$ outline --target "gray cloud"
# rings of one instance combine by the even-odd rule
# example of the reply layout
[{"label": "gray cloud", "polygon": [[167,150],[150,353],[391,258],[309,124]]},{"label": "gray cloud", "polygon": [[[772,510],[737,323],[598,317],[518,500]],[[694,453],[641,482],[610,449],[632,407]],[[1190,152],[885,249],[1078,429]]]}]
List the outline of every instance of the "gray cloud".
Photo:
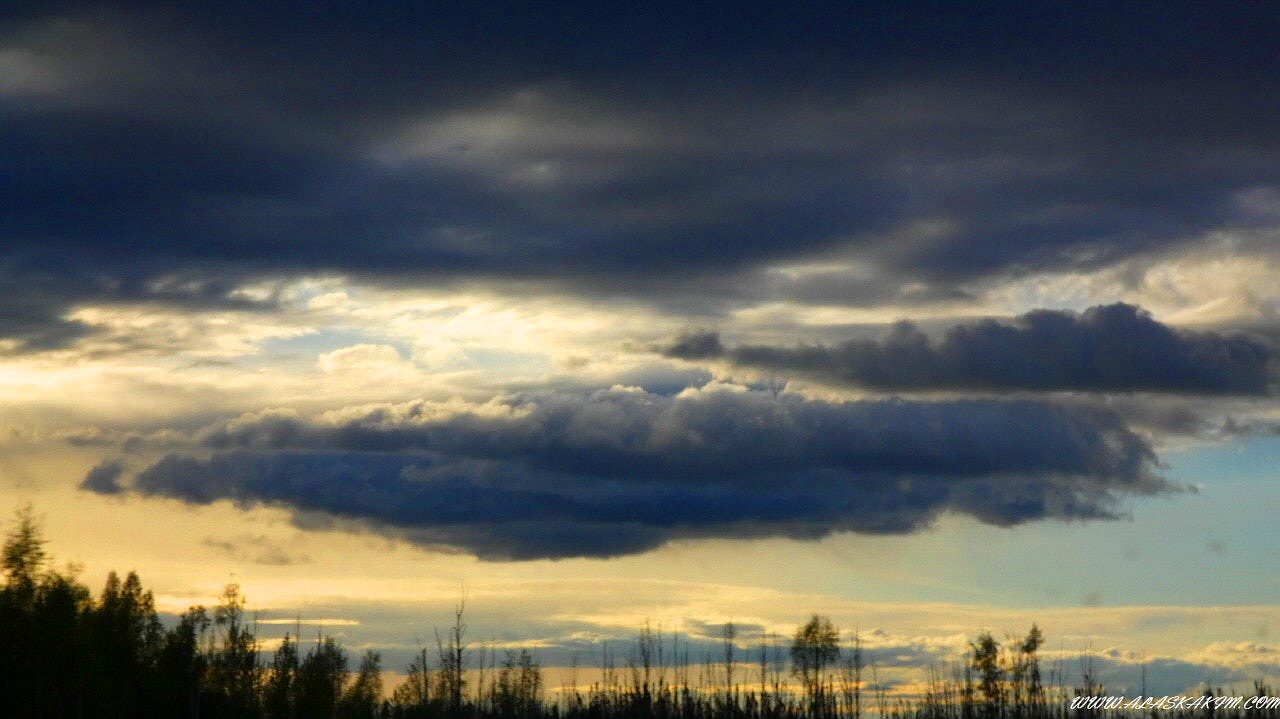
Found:
[{"label": "gray cloud", "polygon": [[[0,16],[0,141],[7,149],[0,214],[0,334],[28,352],[72,344],[87,328],[63,319],[77,305],[115,301],[155,301],[197,308],[227,299],[225,288],[254,278],[332,272],[383,283],[532,282],[583,294],[625,294],[682,310],[763,295],[862,306],[963,296],[967,281],[1059,269],[1090,269],[1183,244],[1209,232],[1275,222],[1235,202],[1243,191],[1265,199],[1280,184],[1274,128],[1280,121],[1271,35],[1278,13],[1268,6],[1121,13],[998,8],[981,20],[936,8],[945,18],[835,4],[758,11],[642,13],[578,9],[576,36],[595,38],[587,53],[561,41],[565,19],[558,11],[474,8],[345,10],[311,14],[246,7],[222,14],[129,1],[77,12],[75,4]],[[875,270],[873,281],[834,273],[783,287],[736,286],[725,278],[756,277],[760,268],[825,253],[844,254]],[[1184,52],[1179,59],[1114,40],[1135,25]],[[185,298],[156,288],[176,275],[210,287]],[[905,243],[901,231],[924,221],[946,230]],[[277,26],[297,29],[282,47]]]},{"label": "gray cloud", "polygon": [[1042,309],[1022,315],[1009,324],[990,320],[952,326],[937,343],[909,322],[897,323],[882,341],[855,340],[833,347],[818,345],[789,348],[766,346],[723,347],[715,333],[691,333],[660,349],[668,356],[691,360],[722,358],[741,365],[810,373],[858,386],[891,391],[932,390],[1151,392],[1182,394],[1267,396],[1274,390],[1280,358],[1275,345],[1247,335],[1183,331],[1164,325],[1130,304],[1096,306],[1080,314]]},{"label": "gray cloud", "polygon": [[446,415],[426,403],[357,408],[314,421],[279,413],[245,417],[203,432],[203,444],[217,451],[208,458],[170,454],[135,477],[133,492],[203,504],[225,499],[357,520],[423,545],[461,549],[490,559],[617,555],[642,551],[679,537],[821,537],[837,531],[907,533],[928,525],[942,512],[958,512],[1001,526],[1049,518],[1113,518],[1123,515],[1122,498],[1175,490],[1153,474],[1153,450],[1110,411],[1078,405],[980,400],[927,403],[892,401],[835,403],[710,387],[672,397],[623,388],[586,394],[524,395]]},{"label": "gray cloud", "polygon": [[718,333],[711,331],[697,331],[683,334],[670,344],[661,348],[661,352],[667,356],[680,359],[691,360],[718,358],[725,353],[725,348],[720,341]]},{"label": "gray cloud", "polygon": [[117,461],[104,461],[91,469],[79,486],[80,489],[90,491],[102,495],[121,495],[125,490],[121,485],[119,481],[123,473],[123,465]]},{"label": "gray cloud", "polygon": [[273,566],[285,566],[309,563],[311,559],[303,554],[291,552],[277,542],[265,536],[259,535],[245,535],[234,538],[224,539],[208,537],[203,540],[204,545],[221,551],[238,560]]}]

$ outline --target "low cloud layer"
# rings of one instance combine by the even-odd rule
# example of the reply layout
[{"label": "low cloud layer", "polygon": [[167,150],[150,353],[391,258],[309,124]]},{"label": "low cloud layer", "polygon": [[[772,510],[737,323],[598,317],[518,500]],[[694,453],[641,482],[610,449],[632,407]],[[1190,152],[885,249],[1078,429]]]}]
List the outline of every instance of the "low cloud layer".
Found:
[{"label": "low cloud layer", "polygon": [[[1161,493],[1175,488],[1153,474],[1155,457],[1150,447],[1111,412],[1084,406],[980,400],[928,403],[885,401],[833,403],[711,385],[672,397],[622,387],[588,394],[522,395],[480,405],[446,405],[421,402],[353,408],[308,419],[286,411],[247,416],[206,430],[199,437],[212,456],[171,454],[135,476],[131,492],[201,504],[222,500],[290,507],[310,526],[319,518],[352,519],[423,545],[463,550],[488,559],[612,556],[642,551],[682,537],[771,537],[818,538],[834,532],[901,533],[921,529],[945,512],[966,514],[999,526],[1049,518],[1099,519],[1122,516],[1125,496]],[[82,486],[99,492],[115,489],[97,470]]]},{"label": "low cloud layer", "polygon": [[790,348],[754,345],[724,347],[715,333],[696,333],[683,336],[661,350],[667,356],[691,360],[722,358],[739,365],[813,374],[857,386],[890,391],[932,390],[1146,392],[1182,394],[1266,396],[1274,390],[1280,365],[1280,351],[1272,344],[1247,336],[1180,330],[1161,323],[1133,305],[1096,306],[1082,313],[1041,309],[1022,315],[1009,324],[990,320],[952,326],[937,343],[908,321],[896,324],[882,341],[856,340],[833,346],[815,345]]}]

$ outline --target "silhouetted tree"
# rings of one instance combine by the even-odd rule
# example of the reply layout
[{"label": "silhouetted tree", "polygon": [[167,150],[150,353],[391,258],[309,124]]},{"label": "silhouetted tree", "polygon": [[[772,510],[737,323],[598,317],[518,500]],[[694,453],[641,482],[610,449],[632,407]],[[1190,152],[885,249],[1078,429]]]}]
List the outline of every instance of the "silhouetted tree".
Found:
[{"label": "silhouetted tree", "polygon": [[296,690],[299,668],[299,659],[297,645],[287,633],[280,646],[274,654],[269,672],[263,686],[262,706],[267,719],[296,719]]},{"label": "silhouetted tree", "polygon": [[811,715],[816,718],[829,715],[831,711],[829,696],[825,682],[825,670],[840,658],[838,631],[827,618],[814,614],[808,622],[797,630],[791,648],[792,670],[801,679],[809,705]]},{"label": "silhouetted tree", "polygon": [[111,572],[98,602],[88,616],[95,678],[93,693],[97,717],[130,717],[151,708],[149,700],[154,696],[155,666],[164,634],[155,611],[152,593],[144,590],[137,574],[131,571],[123,583],[115,572]]},{"label": "silhouetted tree", "polygon": [[221,643],[212,649],[208,664],[207,693],[219,716],[234,719],[255,717],[257,710],[257,692],[260,673],[258,662],[256,639],[249,627],[245,626],[244,613],[245,599],[240,595],[238,584],[228,584],[225,588],[219,604],[214,611],[213,623],[216,635],[221,637]]},{"label": "silhouetted tree", "polygon": [[988,717],[997,717],[1001,715],[1005,704],[1004,679],[1004,670],[1000,663],[999,650],[1000,646],[989,632],[984,632],[970,645],[972,654],[972,665],[978,676],[978,688],[982,696],[981,713]]},{"label": "silhouetted tree", "polygon": [[392,702],[397,711],[397,715],[409,719],[418,719],[428,716],[430,704],[432,700],[431,679],[426,649],[421,649],[408,668],[406,679],[393,691]]},{"label": "silhouetted tree", "polygon": [[540,668],[533,656],[526,648],[517,653],[512,651],[507,652],[494,685],[492,695],[492,705],[497,715],[503,719],[514,719],[518,717],[532,717],[538,715],[541,701],[542,678]]},{"label": "silhouetted tree", "polygon": [[28,505],[15,512],[17,526],[7,535],[0,558],[0,566],[5,574],[7,589],[27,588],[33,589],[40,572],[46,560],[45,541],[41,535],[32,508]]},{"label": "silhouetted tree", "polygon": [[[481,654],[480,671],[494,670],[488,683],[473,673],[474,689],[468,694],[463,604],[458,604],[449,634],[436,636],[439,663],[433,676],[425,648],[417,654],[390,702],[383,701],[380,656],[366,651],[354,679],[350,679],[347,654],[334,638],[321,638],[302,658],[296,637],[286,635],[267,668],[259,665],[257,640],[245,621],[245,601],[236,585],[229,585],[212,613],[194,606],[166,631],[157,618],[153,597],[134,572],[123,578],[112,572],[96,602],[73,570],[51,571],[38,524],[29,508],[17,512],[17,521],[0,546],[0,716],[4,719],[169,719],[603,719],[857,719],[863,710],[863,653],[856,633],[848,660],[842,663],[839,633],[827,618],[815,615],[795,632],[790,651],[793,674],[801,680],[803,693],[790,691],[783,680],[784,652],[777,642],[760,644],[760,692],[739,686],[734,627],[726,624],[722,637],[722,670],[708,653],[703,685],[690,684],[688,648],[680,652],[679,635],[672,635],[673,681],[666,683],[662,636],[645,625],[630,661],[631,686],[627,686],[606,646],[601,663],[601,680],[584,693],[573,688],[559,705],[544,702],[542,670],[529,650],[509,651],[500,663]],[[891,701],[887,684],[877,681],[874,664],[868,664],[875,705],[882,719],[1146,719],[1135,712],[1068,707],[1066,687],[1053,707],[1047,702],[1037,654],[1045,639],[1034,624],[1024,638],[1011,637],[1004,648],[987,631],[977,636],[950,683],[931,674],[921,699]],[[1280,712],[1209,709],[1166,712],[1171,719],[1280,719]],[[1097,697],[1103,693],[1089,658],[1083,656],[1077,696]],[[1260,697],[1274,694],[1260,682],[1254,687]]]},{"label": "silhouetted tree", "polygon": [[723,625],[722,632],[722,643],[726,698],[731,703],[736,704],[736,687],[734,679],[734,673],[736,660],[735,651],[735,642],[737,631],[735,626],[732,622],[728,622]]},{"label": "silhouetted tree", "polygon": [[296,717],[309,719],[332,719],[337,716],[337,708],[348,676],[347,655],[332,637],[326,637],[315,645],[300,663],[297,679],[296,704]]},{"label": "silhouetted tree", "polygon": [[862,674],[864,667],[864,660],[861,642],[860,634],[855,630],[851,655],[842,665],[842,692],[845,714],[854,719],[860,719],[862,712]]},{"label": "silhouetted tree", "polygon": [[8,533],[0,551],[0,564],[6,581],[0,592],[0,715],[14,718],[55,716],[72,712],[82,700],[82,681],[85,675],[83,646],[85,642],[81,617],[90,605],[89,591],[76,581],[73,572],[61,573],[44,569],[48,559],[43,538],[31,507],[27,506],[15,512],[16,526]]},{"label": "silhouetted tree", "polygon": [[204,607],[193,607],[183,614],[176,625],[164,634],[156,663],[157,709],[155,716],[188,717],[194,719],[202,716],[201,712],[208,664],[208,657],[200,648],[210,626],[210,620]]},{"label": "silhouetted tree", "polygon": [[338,707],[337,716],[341,719],[375,719],[380,713],[383,693],[379,654],[374,651],[367,651],[363,657],[355,681],[343,693]]},{"label": "silhouetted tree", "polygon": [[447,639],[442,639],[438,632],[436,636],[439,662],[438,680],[440,685],[439,694],[448,704],[451,711],[458,713],[462,707],[465,684],[465,647],[464,640],[466,625],[463,621],[465,602],[461,602],[455,607],[454,622]]},{"label": "silhouetted tree", "polygon": [[1043,637],[1037,625],[1033,624],[1027,635],[1017,647],[1018,651],[1013,670],[1012,682],[1014,713],[1018,718],[1036,715],[1043,707],[1045,699],[1037,652],[1043,641]]}]

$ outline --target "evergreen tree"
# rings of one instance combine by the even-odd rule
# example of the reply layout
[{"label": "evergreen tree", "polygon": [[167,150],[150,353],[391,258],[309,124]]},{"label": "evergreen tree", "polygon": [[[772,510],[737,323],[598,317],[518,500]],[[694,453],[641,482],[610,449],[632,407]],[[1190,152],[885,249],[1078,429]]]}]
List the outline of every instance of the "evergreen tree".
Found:
[{"label": "evergreen tree", "polygon": [[308,719],[334,719],[337,715],[337,708],[348,676],[347,655],[332,637],[326,637],[310,650],[302,661],[298,672],[296,702],[296,716]]},{"label": "evergreen tree", "polygon": [[136,573],[131,572],[123,583],[115,572],[111,572],[98,602],[88,614],[87,623],[92,645],[95,680],[93,694],[98,717],[132,717],[143,710],[154,686],[155,663],[158,656],[163,633],[156,613],[152,593],[144,591]]},{"label": "evergreen tree", "polygon": [[211,716],[208,712],[202,713],[208,666],[208,657],[200,648],[209,630],[210,620],[204,607],[193,607],[183,614],[176,625],[164,634],[158,654],[155,671],[156,692],[155,703],[157,709],[155,716],[198,718]]},{"label": "evergreen tree", "polygon": [[269,673],[263,688],[263,708],[267,719],[296,719],[296,696],[299,667],[297,643],[286,634],[281,645],[274,654]]},{"label": "evergreen tree", "polygon": [[972,666],[978,675],[978,688],[982,696],[982,705],[981,712],[988,717],[997,717],[1002,714],[1005,702],[1004,679],[1004,670],[1000,663],[999,650],[1000,646],[989,632],[984,632],[970,645],[972,653]]}]

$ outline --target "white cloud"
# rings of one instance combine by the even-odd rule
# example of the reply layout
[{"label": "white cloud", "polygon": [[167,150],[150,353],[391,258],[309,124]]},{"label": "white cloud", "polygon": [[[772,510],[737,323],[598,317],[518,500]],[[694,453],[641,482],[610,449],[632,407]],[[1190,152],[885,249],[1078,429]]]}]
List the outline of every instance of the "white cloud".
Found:
[{"label": "white cloud", "polygon": [[320,354],[317,364],[323,372],[345,372],[349,371],[372,372],[382,372],[399,369],[404,364],[396,348],[386,345],[360,344]]},{"label": "white cloud", "polygon": [[977,291],[982,300],[978,308],[994,314],[1014,314],[1036,308],[1061,308],[1082,310],[1090,306],[1121,301],[1141,306],[1161,321],[1180,326],[1272,322],[1280,315],[1280,303],[1274,295],[1275,277],[1280,276],[1280,255],[1248,249],[1256,240],[1257,232],[1213,232],[1193,247],[1153,258],[1147,256],[1089,273],[1077,272],[1044,273],[987,285]]},{"label": "white cloud", "polygon": [[299,337],[316,331],[294,317],[261,311],[188,310],[143,304],[118,306],[84,306],[69,312],[64,319],[82,323],[90,329],[90,334],[76,343],[65,355],[78,362],[85,357],[120,355],[132,360],[147,358],[167,360],[232,359],[255,354],[269,341]]}]

